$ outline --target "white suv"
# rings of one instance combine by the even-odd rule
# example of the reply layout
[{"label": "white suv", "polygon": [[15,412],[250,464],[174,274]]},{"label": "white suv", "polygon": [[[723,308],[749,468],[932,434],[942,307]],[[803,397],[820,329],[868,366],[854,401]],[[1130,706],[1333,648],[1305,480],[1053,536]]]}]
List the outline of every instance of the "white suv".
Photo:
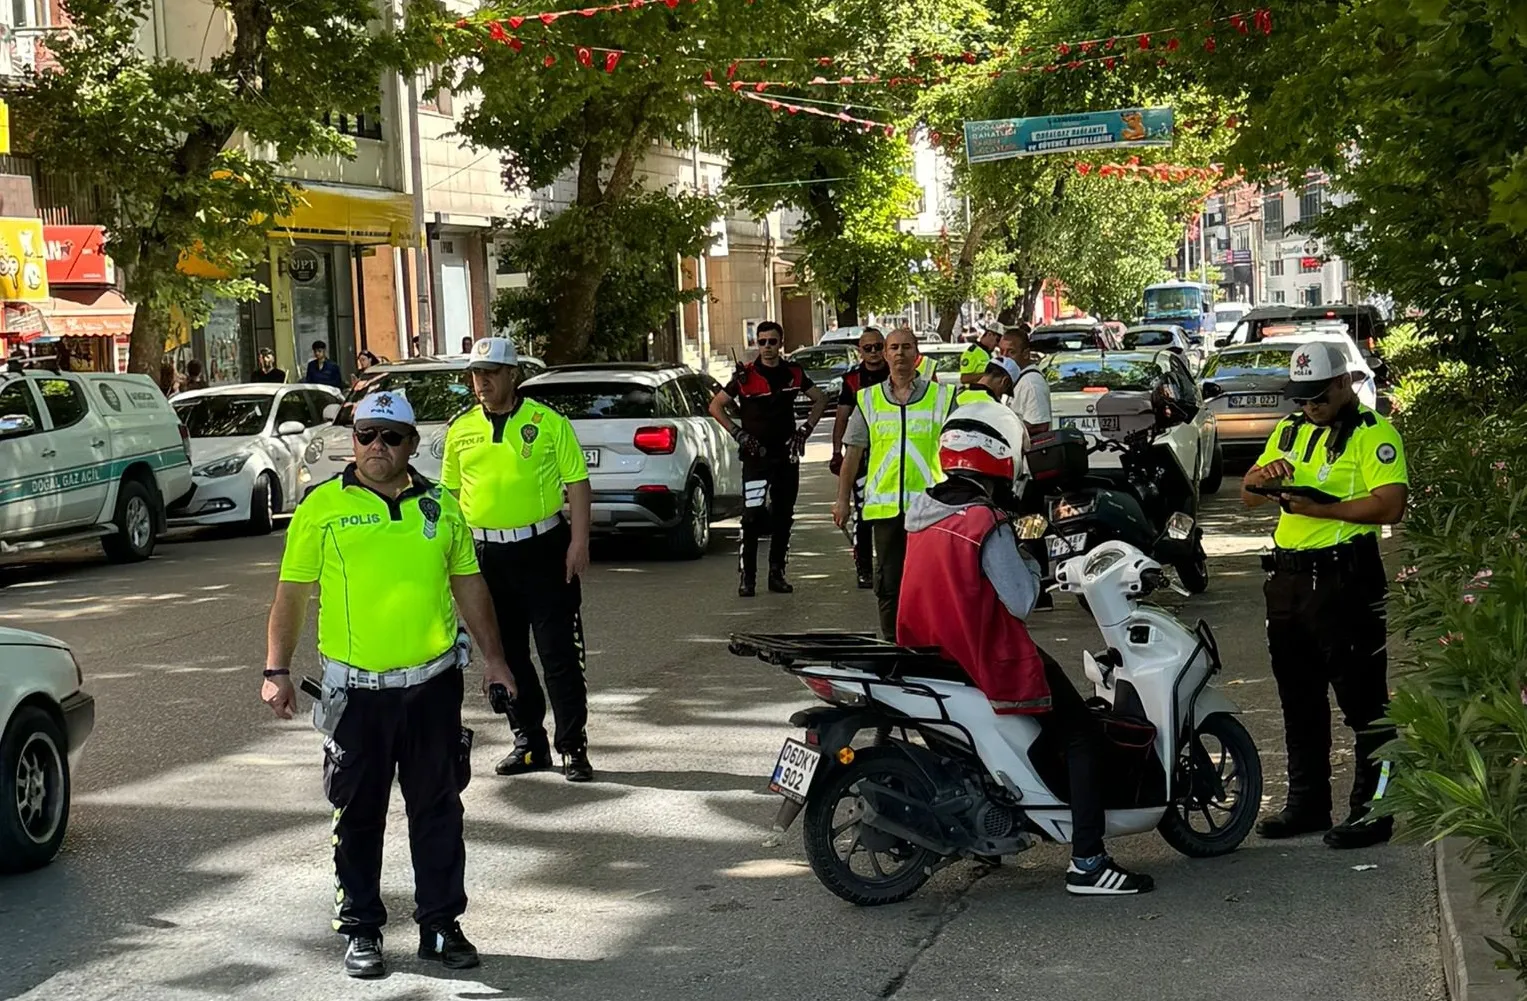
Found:
[{"label": "white suv", "polygon": [[154,382],[142,374],[56,373],[42,369],[0,374],[0,554],[11,554],[53,544],[100,538],[108,558],[123,562],[148,559],[176,504],[188,500],[192,491],[188,433]]},{"label": "white suv", "polygon": [[736,516],[742,509],[741,469],[734,441],[708,413],[709,402],[720,386],[715,380],[685,367],[658,363],[620,362],[561,366],[522,383],[521,393],[559,411],[571,421],[590,472],[593,532],[650,532],[662,535],[669,549],[682,558],[696,559],[705,553],[713,521]]}]

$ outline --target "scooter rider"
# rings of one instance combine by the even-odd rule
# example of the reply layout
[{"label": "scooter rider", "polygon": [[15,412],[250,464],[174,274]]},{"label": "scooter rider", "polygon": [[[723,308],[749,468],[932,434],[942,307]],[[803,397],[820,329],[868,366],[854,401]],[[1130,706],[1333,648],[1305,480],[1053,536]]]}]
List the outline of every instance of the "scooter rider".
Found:
[{"label": "scooter rider", "polygon": [[1040,592],[1040,569],[1020,551],[1008,514],[1017,503],[1013,490],[1023,469],[1024,427],[1013,412],[996,401],[978,401],[960,407],[944,422],[939,441],[938,461],[947,479],[912,497],[906,517],[909,532],[897,623],[897,644],[908,647],[935,647],[966,671],[1000,714],[1048,714],[1065,735],[1069,768],[1069,801],[1072,814],[1072,858],[1066,874],[1066,891],[1080,895],[1128,895],[1151,891],[1154,880],[1119,866],[1104,850],[1105,812],[1102,795],[1104,735],[1101,726],[1056,661],[1037,647],[1024,624]]},{"label": "scooter rider", "polygon": [[[738,441],[743,467],[744,509],[739,556],[739,597],[751,597],[755,594],[757,547],[768,517],[770,534],[768,588],[772,592],[789,593],[794,591],[785,574],[789,542],[799,488],[799,462],[809,437],[827,409],[826,397],[799,365],[782,358],[783,328],[776,322],[766,321],[757,327],[758,358],[742,367],[727,386],[713,395],[708,412]],[[794,415],[795,398],[803,392],[813,405],[807,420],[797,427]],[[741,425],[734,425],[724,406],[735,399],[741,411]]]},{"label": "scooter rider", "polygon": [[[842,377],[832,436],[832,458],[828,467],[834,477],[840,476],[843,460],[843,438],[851,416],[857,405],[859,391],[884,381],[890,375],[884,352],[885,342],[882,332],[877,327],[867,327],[861,335],[858,344],[861,362]],[[860,464],[854,487],[854,509],[855,513],[853,547],[858,587],[863,590],[873,587],[873,544],[871,524],[860,517],[867,473],[867,454]]]}]

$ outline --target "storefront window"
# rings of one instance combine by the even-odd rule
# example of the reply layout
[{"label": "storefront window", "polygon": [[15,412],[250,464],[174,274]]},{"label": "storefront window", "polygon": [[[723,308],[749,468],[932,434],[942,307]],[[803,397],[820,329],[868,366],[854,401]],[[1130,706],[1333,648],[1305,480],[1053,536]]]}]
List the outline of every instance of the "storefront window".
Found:
[{"label": "storefront window", "polygon": [[212,312],[203,328],[202,347],[207,381],[212,385],[239,383],[249,378],[248,364],[241,350],[241,304],[234,300],[220,298],[213,301]]}]

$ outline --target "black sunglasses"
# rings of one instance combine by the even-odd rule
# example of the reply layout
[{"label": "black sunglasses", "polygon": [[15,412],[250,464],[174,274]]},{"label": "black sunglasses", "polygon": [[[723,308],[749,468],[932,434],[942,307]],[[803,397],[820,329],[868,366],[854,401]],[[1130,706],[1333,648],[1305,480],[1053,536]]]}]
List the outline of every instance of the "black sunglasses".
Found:
[{"label": "black sunglasses", "polygon": [[781,344],[781,340],[777,338],[759,338],[756,343],[760,346],[777,346]]},{"label": "black sunglasses", "polygon": [[880,353],[883,349],[883,343],[873,343],[859,346],[861,350],[867,353]]},{"label": "black sunglasses", "polygon": [[354,430],[354,436],[357,443],[364,447],[368,447],[380,436],[384,444],[390,448],[397,448],[410,440],[411,436],[392,430],[372,429]]},{"label": "black sunglasses", "polygon": [[1293,402],[1300,406],[1315,405],[1323,405],[1329,401],[1330,388],[1329,387],[1317,396],[1306,398],[1293,398]]}]

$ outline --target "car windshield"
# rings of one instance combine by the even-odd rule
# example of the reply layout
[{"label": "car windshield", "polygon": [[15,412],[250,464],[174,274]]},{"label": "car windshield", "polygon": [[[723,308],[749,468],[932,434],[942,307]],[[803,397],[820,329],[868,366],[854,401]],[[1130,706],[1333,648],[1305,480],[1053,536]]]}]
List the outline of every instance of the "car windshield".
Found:
[{"label": "car windshield", "polygon": [[849,352],[840,347],[824,347],[819,346],[802,348],[789,356],[790,360],[810,371],[839,370],[846,370],[851,364]]},{"label": "car windshield", "polygon": [[1203,295],[1199,289],[1190,287],[1169,287],[1163,288],[1147,289],[1145,295],[1145,313],[1147,317],[1194,316],[1198,314]]},{"label": "car windshield", "polygon": [[654,389],[638,383],[622,381],[578,381],[574,382],[549,382],[523,387],[524,394],[553,408],[570,420],[587,419],[617,419],[626,418],[643,419],[655,416]]},{"label": "car windshield", "polygon": [[1233,324],[1239,320],[1245,314],[1246,310],[1239,307],[1216,307],[1215,312],[1215,319],[1217,324]]},{"label": "car windshield", "polygon": [[414,371],[392,371],[380,373],[349,393],[334,423],[338,425],[350,425],[355,404],[366,395],[379,391],[401,392],[413,407],[417,423],[444,423],[473,402],[474,397],[465,369],[429,369]]},{"label": "car windshield", "polygon": [[1278,376],[1286,377],[1289,370],[1291,347],[1283,348],[1268,347],[1249,350],[1223,351],[1211,358],[1201,375],[1203,379],[1263,376],[1273,377]]},{"label": "car windshield", "polygon": [[1123,338],[1124,348],[1129,349],[1152,347],[1170,347],[1174,342],[1173,332],[1165,330],[1154,329],[1152,330],[1137,330],[1126,332]]},{"label": "car windshield", "polygon": [[203,396],[185,400],[173,401],[174,410],[192,438],[209,438],[256,435],[263,432],[274,398],[271,394],[245,395],[220,395]]},{"label": "car windshield", "polygon": [[935,372],[953,373],[959,371],[963,351],[941,351],[937,352],[927,352],[925,356],[933,358]]},{"label": "car windshield", "polygon": [[1101,358],[1062,359],[1049,364],[1043,372],[1054,392],[1079,392],[1089,389],[1105,388],[1111,390],[1149,390],[1160,375],[1160,370],[1153,361],[1137,358],[1121,358],[1116,356]]},{"label": "car windshield", "polygon": [[1033,351],[1044,354],[1066,351],[1079,351],[1098,348],[1095,332],[1084,329],[1079,329],[1074,331],[1060,332],[1037,332],[1030,337],[1030,344]]}]

